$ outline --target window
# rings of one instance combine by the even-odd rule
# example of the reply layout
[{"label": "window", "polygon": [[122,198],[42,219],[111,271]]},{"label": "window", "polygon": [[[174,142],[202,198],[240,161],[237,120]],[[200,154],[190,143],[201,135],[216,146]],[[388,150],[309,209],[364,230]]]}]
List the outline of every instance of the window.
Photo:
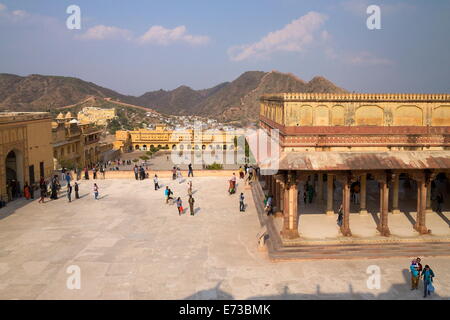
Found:
[{"label": "window", "polygon": [[40,162],[40,177],[45,177],[44,164],[44,162]]}]

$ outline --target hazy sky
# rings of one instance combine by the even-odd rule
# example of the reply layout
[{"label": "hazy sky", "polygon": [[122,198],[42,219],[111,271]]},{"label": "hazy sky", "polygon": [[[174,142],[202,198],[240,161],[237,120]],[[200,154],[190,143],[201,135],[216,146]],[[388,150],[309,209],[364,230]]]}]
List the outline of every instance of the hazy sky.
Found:
[{"label": "hazy sky", "polygon": [[[178,1],[60,0],[0,0],[0,73],[61,75],[78,77],[126,94],[140,95],[149,90],[172,89],[184,84],[196,89],[208,88],[224,81],[233,80],[245,71],[253,70],[290,72],[307,81],[316,75],[323,76],[349,91],[374,92],[421,92],[450,93],[450,0],[417,1],[345,0],[182,0]],[[371,3],[381,7],[381,30],[369,30],[366,25],[367,16],[366,9]],[[67,7],[74,4],[81,8],[81,30],[70,30],[66,27]]]}]

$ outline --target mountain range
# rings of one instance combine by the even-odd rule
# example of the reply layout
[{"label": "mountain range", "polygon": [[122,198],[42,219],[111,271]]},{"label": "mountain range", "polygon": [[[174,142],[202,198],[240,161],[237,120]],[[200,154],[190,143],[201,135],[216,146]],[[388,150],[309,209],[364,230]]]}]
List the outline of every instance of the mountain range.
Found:
[{"label": "mountain range", "polygon": [[187,115],[196,115],[214,118],[223,121],[238,121],[242,122],[251,121],[257,118],[259,111],[259,97],[265,93],[290,92],[318,92],[343,93],[347,91],[335,85],[325,78],[318,76],[307,82],[302,80],[290,73],[254,71],[247,71],[231,82],[225,82],[208,89],[196,90],[184,85],[172,90],[160,90],[147,92],[140,96],[123,95],[117,92],[77,78],[69,77],[37,75],[35,74],[23,77],[11,74],[0,74],[0,110],[19,111],[47,111],[79,103],[91,97],[108,99],[153,109],[164,114]]}]

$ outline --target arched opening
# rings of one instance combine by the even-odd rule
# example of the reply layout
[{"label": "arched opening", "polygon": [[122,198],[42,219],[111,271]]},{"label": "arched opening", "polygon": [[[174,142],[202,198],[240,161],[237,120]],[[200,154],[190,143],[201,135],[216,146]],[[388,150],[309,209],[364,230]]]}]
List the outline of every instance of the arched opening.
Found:
[{"label": "arched opening", "polygon": [[21,195],[21,191],[24,185],[23,161],[23,157],[21,152],[17,150],[11,150],[7,155],[5,160],[6,176],[6,185],[8,193],[8,197],[11,200]]},{"label": "arched opening", "polygon": [[172,148],[172,150],[176,150],[177,146],[175,145],[173,145]]},{"label": "arched opening", "polygon": [[147,145],[143,145],[143,150],[146,151],[147,149]]},{"label": "arched opening", "polygon": [[138,144],[137,146],[136,144],[135,149],[135,150],[139,150],[140,149]]}]

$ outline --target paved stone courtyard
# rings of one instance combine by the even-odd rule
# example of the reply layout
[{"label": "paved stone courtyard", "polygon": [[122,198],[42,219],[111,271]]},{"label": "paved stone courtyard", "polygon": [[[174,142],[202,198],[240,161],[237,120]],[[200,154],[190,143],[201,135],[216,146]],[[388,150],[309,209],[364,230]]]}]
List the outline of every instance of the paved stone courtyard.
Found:
[{"label": "paved stone courtyard", "polygon": [[[196,215],[192,217],[187,213],[180,217],[174,205],[167,205],[163,199],[163,189],[154,192],[152,180],[97,180],[100,190],[100,200],[94,200],[92,194],[92,180],[80,184],[81,199],[68,203],[65,197],[43,204],[33,201],[19,200],[0,210],[0,299],[265,299],[422,299],[422,291],[410,291],[408,267],[411,259],[398,258],[379,259],[270,262],[264,253],[257,250],[256,237],[260,229],[250,190],[245,190],[248,207],[244,214],[238,211],[238,195],[229,196],[226,192],[228,179],[221,177],[192,178],[196,203]],[[437,276],[435,280],[436,293],[431,299],[448,299],[450,295],[450,257],[425,258],[422,262],[431,266]],[[81,290],[68,290],[66,284],[68,277],[67,266],[78,265],[81,271]],[[367,289],[366,281],[369,276],[366,271],[371,264],[381,268],[381,289]],[[169,184],[176,196],[181,196],[187,208],[187,184],[162,179],[162,186]],[[238,194],[244,188],[240,184]]]}]

